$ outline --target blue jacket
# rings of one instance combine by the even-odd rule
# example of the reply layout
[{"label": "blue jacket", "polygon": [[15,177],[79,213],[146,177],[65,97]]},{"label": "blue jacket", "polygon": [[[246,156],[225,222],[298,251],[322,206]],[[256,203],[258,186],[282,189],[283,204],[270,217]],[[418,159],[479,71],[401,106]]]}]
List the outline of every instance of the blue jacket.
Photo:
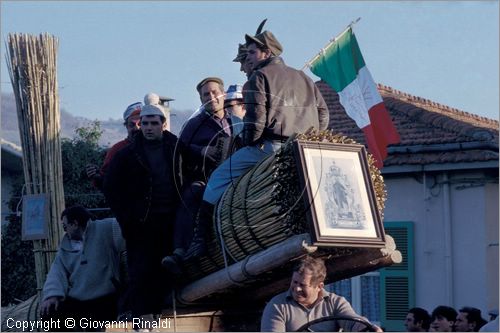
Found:
[{"label": "blue jacket", "polygon": [[[234,149],[232,137],[226,133],[219,123],[208,114],[203,111],[197,115],[190,119],[188,121],[180,133],[180,138],[188,152],[185,165],[187,175],[191,181],[202,181],[206,182],[213,170],[225,160]],[[203,149],[207,146],[211,146],[218,150],[218,155],[210,157],[203,156]],[[232,131],[232,121],[230,116],[226,112],[225,117]]]}]

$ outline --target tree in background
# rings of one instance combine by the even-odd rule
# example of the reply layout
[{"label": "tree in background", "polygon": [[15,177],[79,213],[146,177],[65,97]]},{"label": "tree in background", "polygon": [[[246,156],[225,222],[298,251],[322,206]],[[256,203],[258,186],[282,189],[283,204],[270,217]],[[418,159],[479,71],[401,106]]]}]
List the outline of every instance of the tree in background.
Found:
[{"label": "tree in background", "polygon": [[[102,134],[99,121],[94,121],[86,127],[80,127],[75,130],[75,137],[71,139],[62,139],[61,145],[64,189],[65,195],[65,206],[69,207],[76,204],[80,204],[88,208],[107,208],[104,197],[91,183],[86,175],[85,169],[86,163],[92,163],[102,166],[105,150],[97,144]],[[2,296],[0,305],[4,306],[26,300],[36,293],[36,287],[35,268],[32,241],[21,241],[21,222],[22,218],[14,213],[7,217],[8,223],[2,228],[1,259],[1,288]],[[19,203],[22,197],[23,174],[14,185],[13,196],[9,203],[10,211],[15,212],[22,207]],[[100,218],[110,216],[109,210],[97,211],[93,212]]]},{"label": "tree in background", "polygon": [[106,207],[103,194],[92,185],[91,181],[87,178],[85,169],[87,164],[91,163],[97,165],[102,165],[105,153],[105,149],[101,148],[98,143],[102,134],[99,121],[93,121],[86,127],[80,127],[75,130],[75,137],[72,139],[62,139],[62,149],[63,181],[65,196],[65,206],[69,207],[76,204],[82,205],[88,208],[99,208]]}]

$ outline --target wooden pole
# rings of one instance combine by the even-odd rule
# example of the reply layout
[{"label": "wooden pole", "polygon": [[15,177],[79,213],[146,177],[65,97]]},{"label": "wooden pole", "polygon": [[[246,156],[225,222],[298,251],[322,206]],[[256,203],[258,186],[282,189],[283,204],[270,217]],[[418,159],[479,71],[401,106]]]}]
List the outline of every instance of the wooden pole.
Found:
[{"label": "wooden pole", "polygon": [[23,166],[26,194],[47,194],[49,199],[48,238],[33,241],[34,245],[35,265],[38,291],[42,290],[44,282],[63,233],[59,218],[64,206],[64,198],[60,136],[60,118],[57,76],[57,57],[58,39],[47,34],[41,34],[37,36],[26,34],[9,34],[7,45],[8,54],[6,58],[15,98],[23,155]]},{"label": "wooden pole", "polygon": [[317,247],[309,246],[310,238],[308,234],[302,234],[293,236],[285,241],[251,256],[247,260],[241,261],[224,269],[220,270],[186,286],[179,292],[179,300],[184,303],[189,302],[193,302],[214,293],[221,292],[248,280],[248,275],[258,276],[287,263],[292,259],[302,255],[316,251]]}]

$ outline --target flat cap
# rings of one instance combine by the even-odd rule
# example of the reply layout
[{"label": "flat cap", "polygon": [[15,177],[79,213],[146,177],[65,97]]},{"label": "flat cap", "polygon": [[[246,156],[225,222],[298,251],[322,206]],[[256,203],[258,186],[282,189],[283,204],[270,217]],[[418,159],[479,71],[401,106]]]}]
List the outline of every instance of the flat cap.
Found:
[{"label": "flat cap", "polygon": [[200,93],[202,86],[209,82],[215,82],[221,85],[222,86],[224,85],[223,80],[217,77],[208,77],[204,79],[197,84],[196,88],[198,92],[199,93]]},{"label": "flat cap", "polygon": [[254,36],[251,36],[247,34],[245,36],[246,44],[248,45],[254,43],[260,46],[263,46],[269,49],[274,56],[278,56],[283,52],[283,47],[272,33],[272,32],[266,30],[263,32]]}]

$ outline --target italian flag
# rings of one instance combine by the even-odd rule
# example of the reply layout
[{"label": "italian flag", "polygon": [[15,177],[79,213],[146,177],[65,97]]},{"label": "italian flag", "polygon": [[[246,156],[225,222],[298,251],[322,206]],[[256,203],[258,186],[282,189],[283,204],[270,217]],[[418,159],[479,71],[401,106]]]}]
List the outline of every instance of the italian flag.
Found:
[{"label": "italian flag", "polygon": [[324,50],[317,59],[313,60],[310,66],[312,72],[326,82],[339,94],[340,102],[348,114],[364,132],[367,142],[369,151],[377,161],[376,166],[380,169],[383,165],[383,161],[387,156],[387,144],[400,143],[400,137],[386,109],[372,77],[366,66],[354,34],[350,27],[338,37]]}]

